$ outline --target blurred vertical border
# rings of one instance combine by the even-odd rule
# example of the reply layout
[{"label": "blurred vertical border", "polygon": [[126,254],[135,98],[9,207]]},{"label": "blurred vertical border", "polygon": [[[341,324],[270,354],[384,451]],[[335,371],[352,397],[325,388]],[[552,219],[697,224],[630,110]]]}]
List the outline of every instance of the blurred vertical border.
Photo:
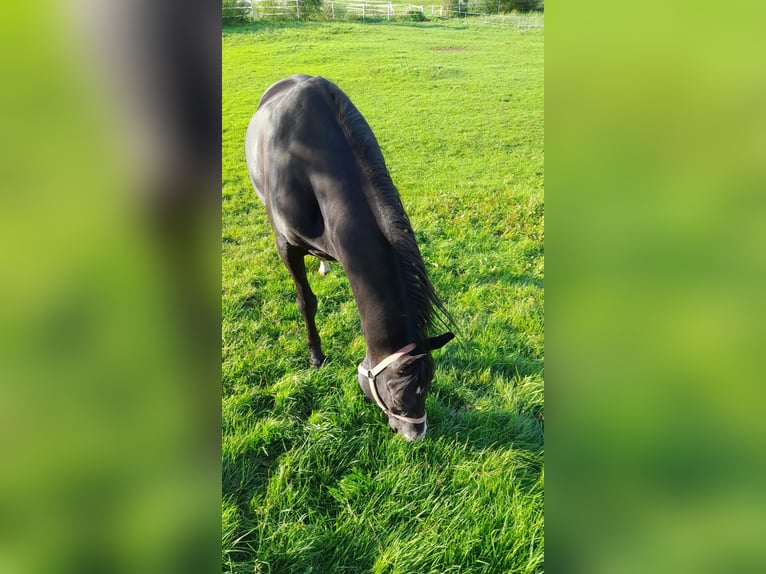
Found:
[{"label": "blurred vertical border", "polygon": [[551,572],[614,573],[659,573],[766,572],[766,478],[765,355],[766,331],[766,105],[764,5],[756,2],[580,2],[549,3],[546,18],[546,264],[547,452],[546,531],[547,565]]},{"label": "blurred vertical border", "polygon": [[193,0],[167,1],[60,0],[54,3],[26,2],[5,6],[0,21],[0,274],[0,573],[206,572],[220,569],[220,3]]}]

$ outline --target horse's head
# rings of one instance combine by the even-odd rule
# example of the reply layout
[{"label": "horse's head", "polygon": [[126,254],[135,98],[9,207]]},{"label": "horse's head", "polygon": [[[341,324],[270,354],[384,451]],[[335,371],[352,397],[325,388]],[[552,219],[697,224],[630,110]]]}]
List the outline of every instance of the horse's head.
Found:
[{"label": "horse's head", "polygon": [[425,405],[426,396],[434,374],[434,364],[429,351],[442,347],[455,336],[449,332],[428,340],[426,352],[418,354],[409,354],[417,350],[414,343],[389,356],[377,365],[369,368],[359,365],[358,370],[359,383],[366,396],[377,403],[380,408],[388,415],[388,422],[391,429],[410,441],[420,440],[425,435],[427,428]]}]

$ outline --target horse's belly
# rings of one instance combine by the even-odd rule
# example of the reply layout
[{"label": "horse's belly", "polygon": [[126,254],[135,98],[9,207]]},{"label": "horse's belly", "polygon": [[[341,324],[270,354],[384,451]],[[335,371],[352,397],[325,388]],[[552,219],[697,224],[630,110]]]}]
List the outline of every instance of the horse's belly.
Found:
[{"label": "horse's belly", "polygon": [[336,255],[327,237],[325,223],[317,204],[314,210],[311,205],[297,205],[290,201],[286,209],[277,205],[272,209],[271,220],[275,232],[285,238],[288,244],[304,249],[309,253],[323,259],[336,260]]}]

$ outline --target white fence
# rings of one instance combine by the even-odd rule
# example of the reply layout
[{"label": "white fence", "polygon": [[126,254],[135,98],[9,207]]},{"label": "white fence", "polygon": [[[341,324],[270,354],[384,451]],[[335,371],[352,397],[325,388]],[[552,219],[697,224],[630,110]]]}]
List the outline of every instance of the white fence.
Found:
[{"label": "white fence", "polygon": [[387,19],[409,17],[418,17],[425,19],[468,17],[472,20],[486,24],[523,29],[544,28],[544,17],[542,13],[531,13],[491,14],[467,11],[465,3],[460,5],[459,9],[451,9],[449,5],[423,5],[396,3],[383,0],[324,0],[318,14],[316,5],[310,7],[302,6],[303,0],[238,0],[237,6],[227,10],[238,10],[252,20],[276,18],[298,19],[311,13],[315,16],[320,16],[330,20],[357,19]]},{"label": "white fence", "polygon": [[[351,16],[361,17],[364,21],[367,18],[383,18],[390,19],[393,17],[401,17],[411,15],[415,13],[424,14],[424,7],[411,4],[394,4],[390,2],[371,0],[364,1],[338,2],[338,7],[345,11],[346,17]],[[334,20],[335,18],[335,1],[330,1],[330,9]]]},{"label": "white fence", "polygon": [[239,0],[239,6],[248,8],[249,17],[253,20],[263,18],[284,18],[288,17],[301,18],[301,0]]}]

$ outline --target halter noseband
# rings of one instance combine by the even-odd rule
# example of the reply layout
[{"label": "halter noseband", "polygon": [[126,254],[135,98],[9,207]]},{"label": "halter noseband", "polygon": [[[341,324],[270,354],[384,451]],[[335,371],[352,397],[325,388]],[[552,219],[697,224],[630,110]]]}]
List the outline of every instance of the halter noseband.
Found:
[{"label": "halter noseband", "polygon": [[416,343],[411,343],[385,358],[371,369],[365,369],[360,365],[358,368],[358,373],[368,378],[371,393],[378,406],[389,416],[405,422],[416,424],[425,422],[427,418],[426,413],[422,417],[414,418],[408,417],[396,414],[390,411],[381,400],[377,392],[375,381],[375,377],[396,360],[402,356],[416,349]]}]

